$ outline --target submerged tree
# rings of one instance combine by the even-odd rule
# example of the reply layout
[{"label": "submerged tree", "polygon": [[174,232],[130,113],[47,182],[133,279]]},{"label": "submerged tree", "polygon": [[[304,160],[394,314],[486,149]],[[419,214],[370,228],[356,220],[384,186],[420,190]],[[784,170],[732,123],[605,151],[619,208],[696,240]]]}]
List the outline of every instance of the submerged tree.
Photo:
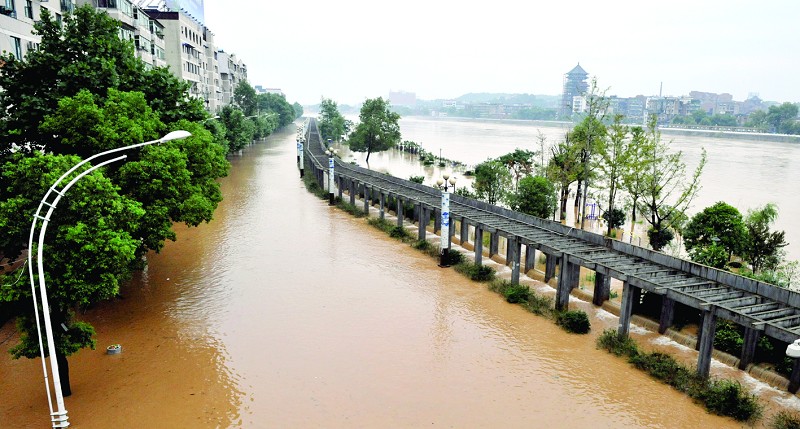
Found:
[{"label": "submerged tree", "polygon": [[540,176],[527,176],[519,181],[516,191],[510,196],[510,204],[512,209],[535,216],[546,219],[554,212],[557,204],[557,198],[554,185],[544,177]]},{"label": "submerged tree", "polygon": [[751,265],[753,272],[757,273],[766,268],[775,268],[781,261],[781,249],[789,244],[785,240],[785,231],[771,231],[769,227],[777,220],[778,214],[778,210],[776,204],[769,203],[758,209],[748,211],[745,221],[745,225],[747,232],[747,240],[743,254]]},{"label": "submerged tree", "polygon": [[475,169],[475,178],[473,186],[477,198],[492,204],[497,204],[505,198],[512,181],[510,172],[502,162],[495,160],[487,160],[482,163],[477,165]]},{"label": "submerged tree", "polygon": [[[628,170],[632,161],[631,144],[629,144],[628,135],[629,131],[628,127],[622,124],[623,115],[615,115],[613,124],[610,126],[607,138],[600,140],[597,149],[599,158],[597,164],[598,178],[603,181],[607,192],[607,205],[605,211],[614,215],[604,216],[610,220],[618,220],[620,216],[616,213],[617,209],[616,204],[617,194],[622,184],[623,178]],[[614,225],[609,221],[607,227],[607,233],[609,236]],[[624,223],[624,213],[622,217]]]},{"label": "submerged tree", "polygon": [[642,178],[644,191],[642,195],[641,207],[647,214],[646,220],[651,224],[648,233],[651,247],[655,250],[660,250],[670,242],[674,236],[672,225],[680,218],[679,214],[686,211],[700,188],[699,179],[706,161],[706,152],[703,148],[699,164],[690,178],[685,178],[685,165],[681,158],[681,152],[671,152],[668,144],[661,141],[660,133],[657,129],[655,116],[649,121],[647,137],[650,141],[642,155],[644,161],[648,167],[647,171]]},{"label": "submerged tree", "polygon": [[686,249],[691,254],[695,249],[703,255],[708,254],[702,250],[711,247],[719,247],[723,249],[727,258],[725,262],[734,254],[742,254],[747,238],[747,233],[741,213],[735,207],[723,202],[718,202],[713,205],[694,215],[686,226],[684,236]]},{"label": "submerged tree", "polygon": [[532,151],[524,150],[517,148],[515,151],[501,156],[497,160],[504,164],[513,176],[515,190],[517,189],[521,178],[529,175],[533,172],[534,162],[534,158],[537,154]]},{"label": "submerged tree", "polygon": [[319,131],[323,141],[331,140],[338,142],[342,136],[349,132],[348,123],[338,110],[337,103],[330,99],[323,98],[320,105]]},{"label": "submerged tree", "polygon": [[570,185],[576,181],[580,164],[575,146],[570,139],[570,133],[567,133],[564,140],[551,147],[551,156],[547,166],[547,176],[553,183],[558,185],[560,197],[560,219],[563,224],[566,219],[567,204]]},{"label": "submerged tree", "polygon": [[349,140],[350,150],[358,152],[367,152],[366,161],[368,164],[371,153],[389,150],[402,140],[398,122],[400,118],[399,114],[392,112],[388,101],[380,98],[366,100],[362,106],[359,118],[360,120]]}]

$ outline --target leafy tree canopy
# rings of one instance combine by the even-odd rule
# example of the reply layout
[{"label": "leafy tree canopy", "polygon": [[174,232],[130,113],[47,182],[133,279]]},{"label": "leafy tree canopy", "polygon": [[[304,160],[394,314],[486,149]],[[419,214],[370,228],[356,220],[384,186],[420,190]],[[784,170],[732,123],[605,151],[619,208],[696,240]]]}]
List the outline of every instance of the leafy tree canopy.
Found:
[{"label": "leafy tree canopy", "polygon": [[367,153],[366,161],[368,164],[371,153],[388,150],[401,141],[401,136],[398,122],[400,118],[399,114],[391,111],[388,100],[380,98],[366,100],[362,106],[360,116],[360,120],[349,140],[350,150]]},{"label": "leafy tree canopy", "polygon": [[686,249],[691,252],[695,248],[704,248],[713,245],[717,245],[723,248],[727,254],[728,258],[734,254],[740,254],[745,246],[747,235],[742,215],[735,207],[723,202],[719,202],[694,215],[685,228],[684,235]]},{"label": "leafy tree canopy", "polygon": [[489,160],[477,165],[475,169],[475,179],[473,185],[476,197],[491,204],[496,204],[505,198],[507,191],[511,184],[511,175],[505,165],[499,161],[495,160]]},{"label": "leafy tree canopy", "polygon": [[257,106],[257,95],[255,89],[246,81],[240,81],[234,90],[233,99],[234,104],[240,108],[245,116],[252,116],[256,114]]},{"label": "leafy tree canopy", "polygon": [[552,215],[557,205],[557,198],[554,185],[544,177],[540,176],[526,176],[520,180],[519,184],[516,191],[511,198],[511,205],[513,209],[531,215],[546,219]]}]

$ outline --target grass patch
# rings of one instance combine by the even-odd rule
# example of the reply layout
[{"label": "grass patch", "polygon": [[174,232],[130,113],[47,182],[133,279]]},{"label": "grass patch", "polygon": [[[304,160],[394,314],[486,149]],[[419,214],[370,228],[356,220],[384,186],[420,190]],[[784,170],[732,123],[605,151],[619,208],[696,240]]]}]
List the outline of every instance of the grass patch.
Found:
[{"label": "grass patch", "polygon": [[385,219],[377,218],[368,218],[368,224],[388,234],[390,233],[392,229],[395,225]]},{"label": "grass patch", "polygon": [[530,288],[519,284],[515,285],[506,280],[494,280],[489,284],[489,289],[504,296],[507,302],[516,304],[526,302],[531,294]]},{"label": "grass patch", "polygon": [[323,199],[328,197],[327,193],[316,181],[312,176],[304,176],[303,182],[307,190],[311,193],[322,199]]},{"label": "grass patch", "polygon": [[353,204],[340,200],[336,201],[336,206],[340,209],[352,215],[357,218],[361,218],[367,216],[367,213]]},{"label": "grass patch", "polygon": [[412,247],[418,250],[427,251],[433,248],[434,246],[428,241],[424,239],[420,240],[418,240],[413,243],[412,242]]},{"label": "grass patch", "polygon": [[770,421],[769,426],[772,429],[800,429],[800,413],[786,410],[782,410],[774,415]]},{"label": "grass patch", "polygon": [[756,396],[750,393],[737,381],[722,379],[711,379],[699,377],[695,371],[677,362],[672,356],[658,352],[649,353],[641,352],[635,342],[628,337],[620,337],[615,330],[605,330],[596,342],[598,346],[618,356],[626,356],[631,364],[655,378],[688,395],[696,401],[703,404],[710,413],[730,417],[743,422],[753,423],[761,417],[763,412],[763,406],[758,400]]},{"label": "grass patch", "polygon": [[[465,262],[465,258],[462,253],[454,250],[450,250],[445,257],[444,260],[445,265],[450,266],[456,266]],[[440,255],[439,250],[437,245],[437,252],[436,256],[438,257]]]},{"label": "grass patch", "polygon": [[410,238],[410,234],[408,232],[404,227],[394,225],[389,232],[390,237],[405,240]]},{"label": "grass patch", "polygon": [[522,304],[527,310],[535,314],[553,319],[555,313],[554,304],[554,300],[550,297],[535,293],[530,293],[526,302]]},{"label": "grass patch", "polygon": [[454,267],[455,271],[475,281],[485,282],[493,280],[495,276],[495,270],[490,267],[470,262],[463,262],[458,264]]},{"label": "grass patch", "polygon": [[568,310],[570,311],[559,312],[556,316],[556,323],[570,333],[585,334],[589,332],[591,328],[590,322],[587,314],[582,310]]}]

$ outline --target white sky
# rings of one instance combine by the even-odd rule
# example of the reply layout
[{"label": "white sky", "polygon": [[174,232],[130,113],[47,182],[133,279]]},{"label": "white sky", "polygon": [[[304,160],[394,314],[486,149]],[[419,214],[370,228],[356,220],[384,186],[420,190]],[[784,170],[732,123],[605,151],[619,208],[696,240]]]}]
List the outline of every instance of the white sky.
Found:
[{"label": "white sky", "polygon": [[657,95],[662,81],[664,95],[685,95],[692,90],[733,94],[735,100],[744,100],[750,92],[758,93],[763,100],[800,101],[800,0],[760,0],[585,1],[553,0],[545,2],[501,0],[482,1],[426,0],[381,1],[333,0],[317,1],[205,0],[205,20],[219,47],[236,54],[247,64],[250,84],[281,88],[289,101],[316,105],[324,95],[340,104],[352,104],[400,90],[415,92],[419,99],[454,98],[473,91],[560,95],[563,75],[578,63],[612,96]]}]

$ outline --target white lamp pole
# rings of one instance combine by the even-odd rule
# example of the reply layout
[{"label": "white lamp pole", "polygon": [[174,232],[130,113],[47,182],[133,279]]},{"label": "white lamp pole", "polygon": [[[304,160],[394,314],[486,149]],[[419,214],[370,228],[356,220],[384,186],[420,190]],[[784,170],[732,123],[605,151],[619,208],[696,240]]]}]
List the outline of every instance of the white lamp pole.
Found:
[{"label": "white lamp pole", "polygon": [[329,156],[329,164],[328,183],[329,205],[335,205],[334,192],[334,178],[335,156],[336,152],[333,148],[329,148],[326,152]]},{"label": "white lamp pole", "polygon": [[[189,137],[191,133],[180,130],[171,132],[160,139],[105,151],[94,155],[78,163],[57,179],[47,192],[40,202],[32,222],[28,246],[28,265],[40,352],[52,424],[52,428],[64,428],[70,425],[62,394],[60,377],[57,360],[55,356],[56,350],[53,334],[46,288],[43,258],[44,239],[46,230],[52,215],[59,201],[76,182],[93,171],[101,167],[126,158],[124,155],[103,161],[82,172],[70,181],[60,190],[56,189],[66,178],[82,166],[98,158],[114,153],[139,147]],[[42,221],[38,239],[37,256],[37,272],[44,324],[56,403],[56,411],[53,407],[41,331],[40,321],[33,268],[33,240],[38,220]],[[45,205],[49,207],[44,218],[40,215]],[[52,202],[47,202],[53,193],[57,194]]]}]

